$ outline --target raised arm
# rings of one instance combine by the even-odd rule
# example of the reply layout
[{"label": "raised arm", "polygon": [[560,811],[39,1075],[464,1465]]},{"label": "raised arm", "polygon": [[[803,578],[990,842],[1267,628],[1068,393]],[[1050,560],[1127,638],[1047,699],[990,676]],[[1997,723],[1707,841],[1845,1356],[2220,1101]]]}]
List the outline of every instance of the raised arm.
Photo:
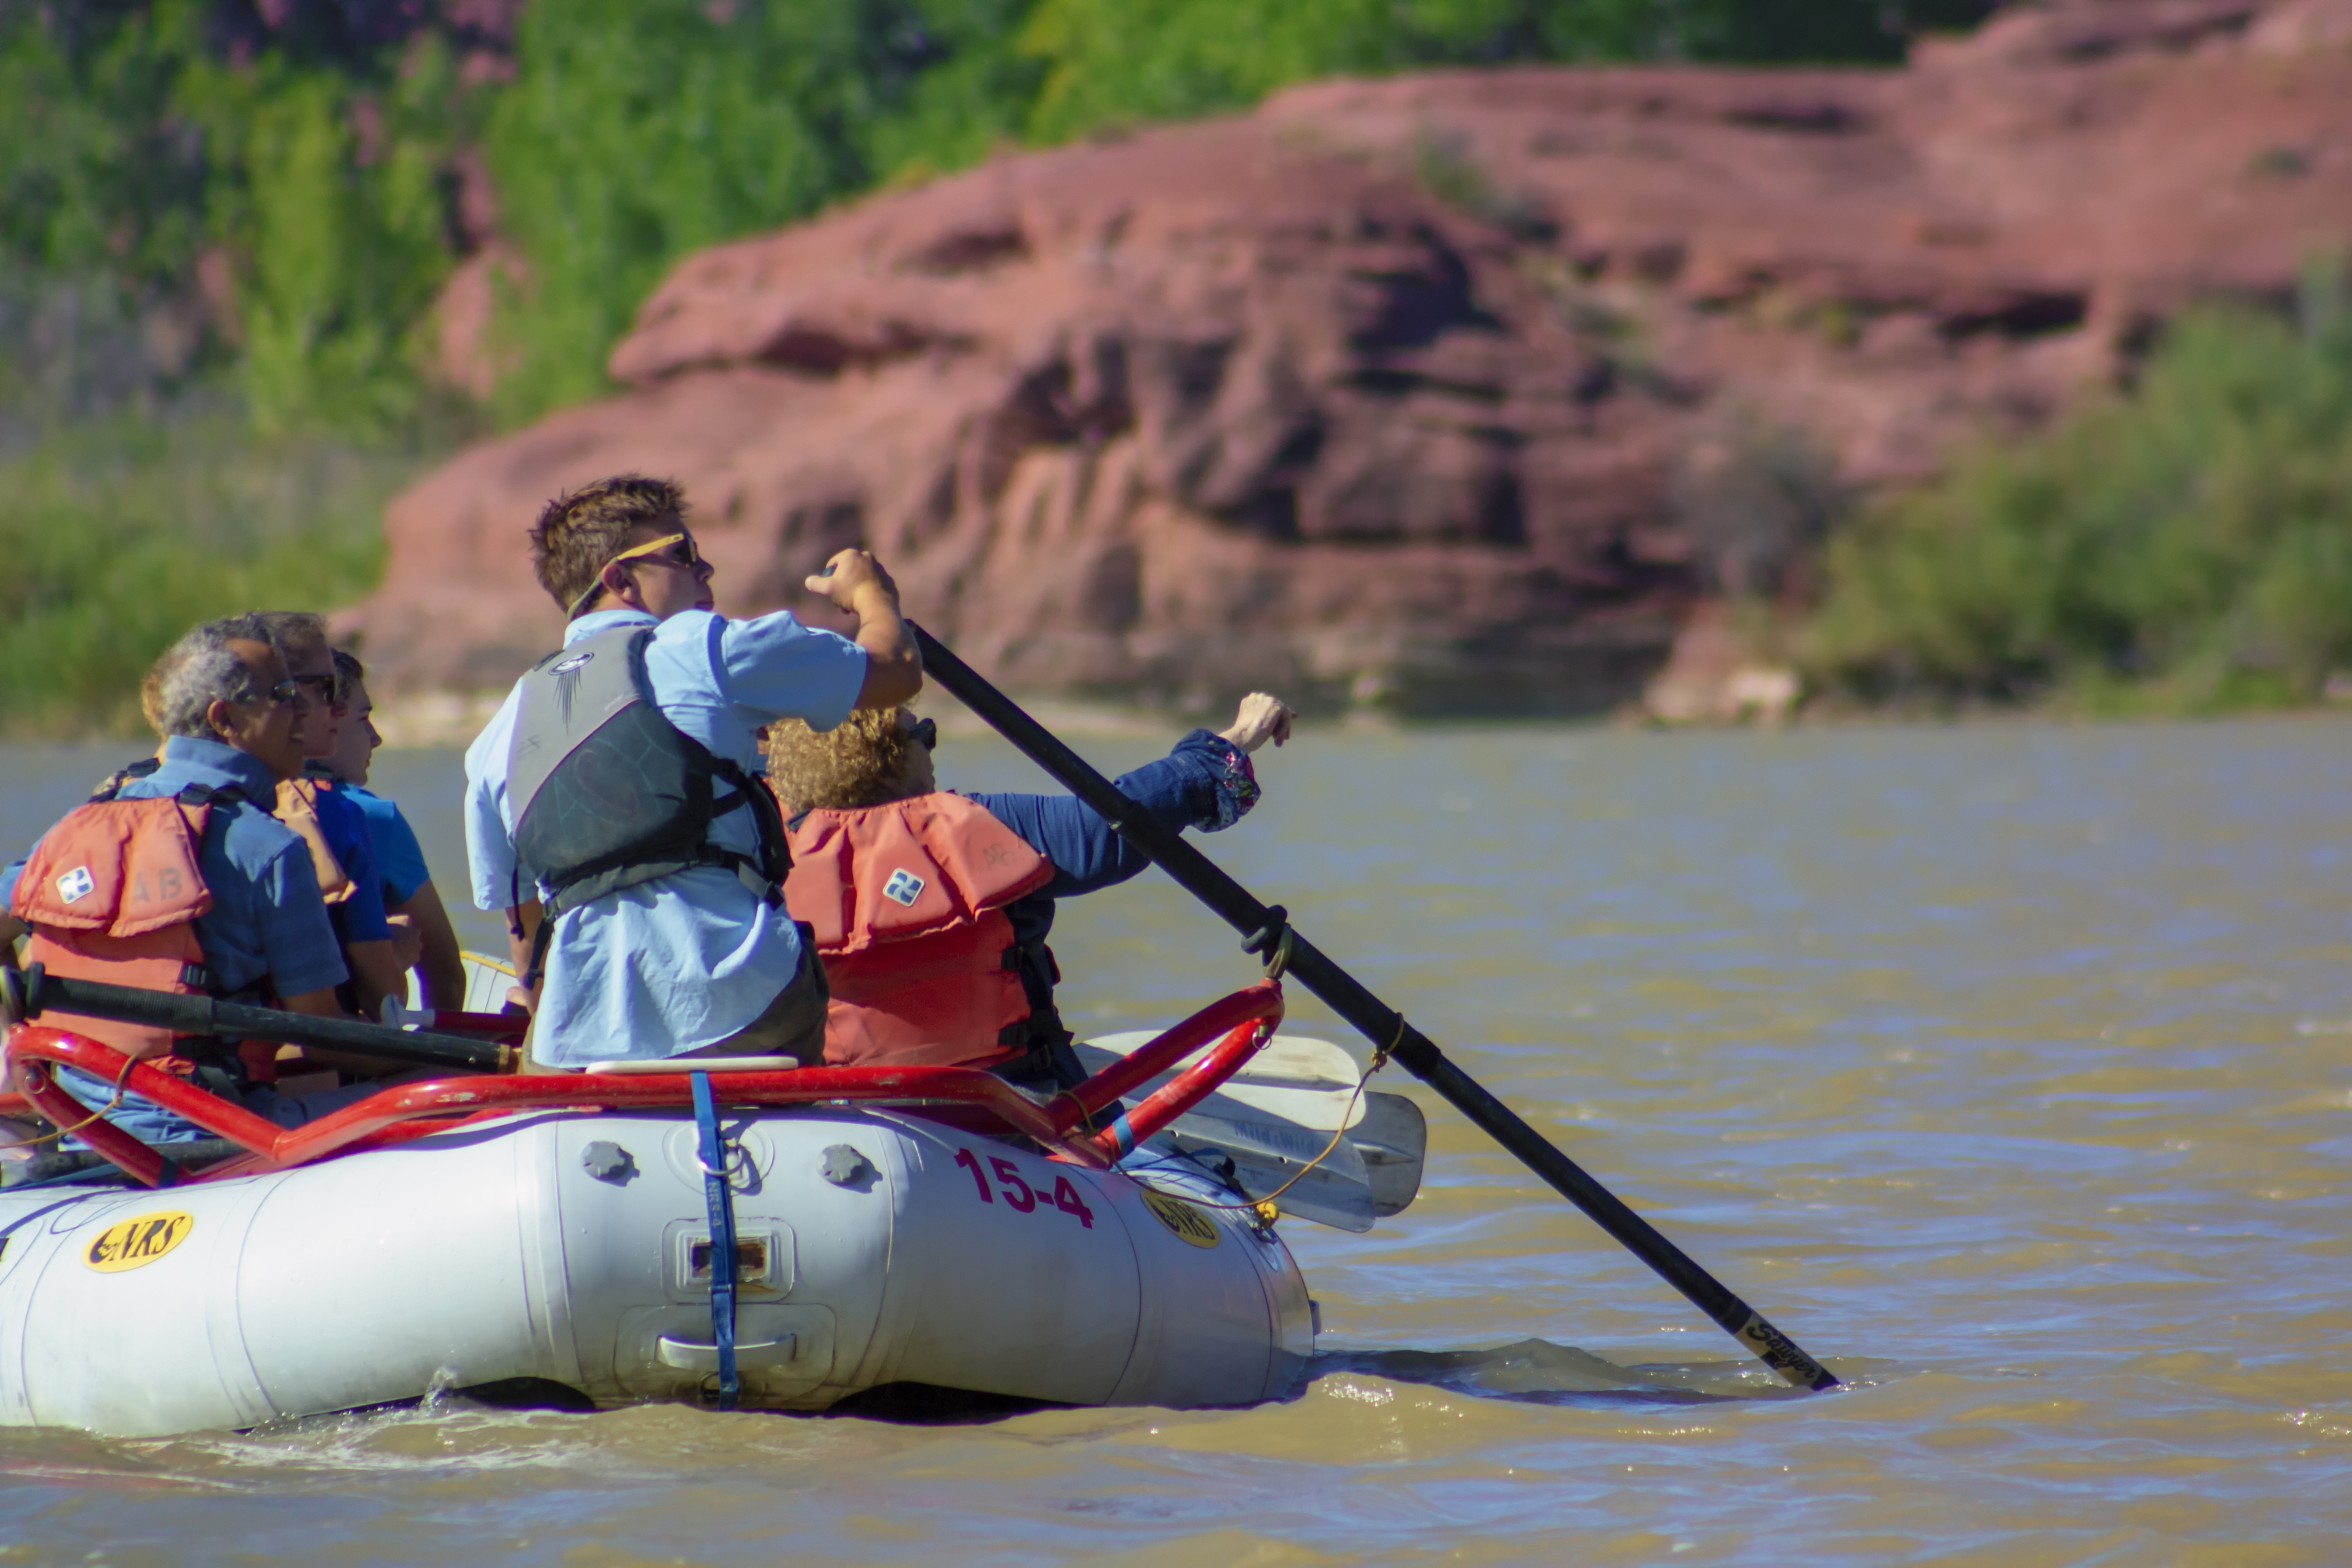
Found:
[{"label": "raised arm", "polygon": [[[1286,740],[1294,714],[1276,699],[1256,693],[1244,701],[1234,726],[1223,734],[1196,729],[1179,741],[1169,756],[1114,779],[1115,787],[1171,831],[1215,831],[1233,824],[1255,804],[1260,792],[1247,754],[1267,739]],[[1057,875],[1044,891],[1053,897],[1075,896],[1125,882],[1150,863],[1092,809],[1073,797],[1007,793],[971,796],[1054,863]]]},{"label": "raised arm", "polygon": [[838,608],[855,613],[860,622],[854,639],[867,656],[867,671],[855,706],[860,709],[890,708],[912,700],[922,688],[920,652],[900,615],[896,583],[869,552],[846,549],[830,559],[824,572],[805,579],[808,591],[824,595]]}]

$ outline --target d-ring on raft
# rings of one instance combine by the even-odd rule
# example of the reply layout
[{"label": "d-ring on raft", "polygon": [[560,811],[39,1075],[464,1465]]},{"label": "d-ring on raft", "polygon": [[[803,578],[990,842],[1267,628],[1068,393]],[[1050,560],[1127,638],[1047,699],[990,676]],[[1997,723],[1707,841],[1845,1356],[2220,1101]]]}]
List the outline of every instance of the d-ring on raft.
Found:
[{"label": "d-ring on raft", "polygon": [[[436,1386],[537,1387],[583,1406],[703,1398],[720,1371],[704,1167],[686,1071],[470,1076],[404,1085],[290,1131],[89,1040],[26,1021],[10,1032],[4,1055],[11,1088],[54,1126],[84,1123],[90,1113],[54,1080],[62,1063],[161,1103],[246,1151],[187,1176],[121,1129],[93,1123],[79,1133],[140,1186],[16,1188],[0,1194],[0,1314],[17,1351],[0,1360],[0,1425],[78,1427],[125,1437],[233,1427],[415,1399]],[[723,1133],[734,1235],[733,1363],[743,1406],[814,1410],[880,1385],[909,1383],[1076,1404],[1230,1405],[1281,1396],[1295,1385],[1314,1346],[1313,1309],[1296,1263],[1272,1227],[1197,1163],[1164,1158],[1140,1177],[1113,1167],[1119,1143],[1104,1125],[1123,1095],[1208,1047],[1198,1061],[1125,1111],[1136,1140],[1150,1140],[1247,1064],[1282,1017],[1280,986],[1264,982],[1220,1000],[1051,1101],[968,1069],[777,1069],[772,1061],[702,1061]]]}]

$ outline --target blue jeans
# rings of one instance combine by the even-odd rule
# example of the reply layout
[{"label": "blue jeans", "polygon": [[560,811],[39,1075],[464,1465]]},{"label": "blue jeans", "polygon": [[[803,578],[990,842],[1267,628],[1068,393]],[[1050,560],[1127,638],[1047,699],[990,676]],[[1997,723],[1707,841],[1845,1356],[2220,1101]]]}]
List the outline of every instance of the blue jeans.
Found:
[{"label": "blue jeans", "polygon": [[[249,1086],[230,1102],[284,1128],[296,1127],[365,1098],[387,1086],[387,1081],[378,1081],[319,1091],[300,1097],[281,1096],[270,1086]],[[121,1105],[106,1114],[106,1121],[152,1146],[189,1142],[215,1135],[141,1095],[126,1093]],[[56,1070],[58,1083],[93,1112],[114,1097],[111,1082],[62,1064]],[[68,1139],[62,1147],[86,1148],[79,1139]]]}]

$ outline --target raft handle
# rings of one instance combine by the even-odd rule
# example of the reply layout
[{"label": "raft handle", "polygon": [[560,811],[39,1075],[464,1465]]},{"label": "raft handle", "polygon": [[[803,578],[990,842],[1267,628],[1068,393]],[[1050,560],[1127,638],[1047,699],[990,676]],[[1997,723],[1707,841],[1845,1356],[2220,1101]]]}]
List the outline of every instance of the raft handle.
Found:
[{"label": "raft handle", "polygon": [[[663,1365],[700,1374],[714,1374],[720,1370],[720,1345],[665,1334],[657,1340],[656,1355]],[[740,1367],[778,1366],[787,1364],[795,1357],[798,1334],[787,1333],[775,1340],[735,1343],[731,1346],[735,1364]]]}]

